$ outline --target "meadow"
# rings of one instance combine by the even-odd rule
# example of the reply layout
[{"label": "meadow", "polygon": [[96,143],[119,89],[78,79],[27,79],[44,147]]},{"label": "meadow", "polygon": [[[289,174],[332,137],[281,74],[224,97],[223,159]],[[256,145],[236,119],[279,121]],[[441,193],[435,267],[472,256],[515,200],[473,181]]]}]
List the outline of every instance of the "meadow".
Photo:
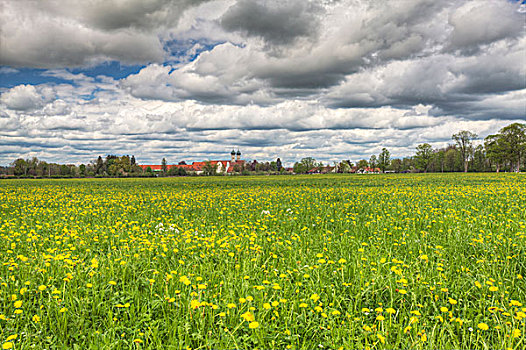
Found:
[{"label": "meadow", "polygon": [[524,349],[526,345],[526,176],[519,174],[393,174],[385,175],[338,175],[131,179],[13,180],[0,181],[0,346],[4,349],[338,349],[430,348],[449,349]]}]

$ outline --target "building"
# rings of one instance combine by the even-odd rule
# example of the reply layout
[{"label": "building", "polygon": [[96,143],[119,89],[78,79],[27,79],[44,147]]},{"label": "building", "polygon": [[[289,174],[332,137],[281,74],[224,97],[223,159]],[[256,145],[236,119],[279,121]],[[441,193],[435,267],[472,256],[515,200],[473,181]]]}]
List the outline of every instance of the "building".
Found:
[{"label": "building", "polygon": [[[191,173],[199,175],[204,173],[205,166],[209,162],[212,166],[216,167],[216,174],[228,174],[243,171],[246,165],[245,161],[240,159],[241,157],[241,153],[238,148],[237,152],[234,150],[232,150],[230,160],[214,160],[206,161],[192,162],[192,164],[175,164],[166,166],[168,171],[172,168],[180,168],[184,169],[187,173]],[[162,172],[162,165],[138,165],[145,171],[148,167],[154,172]]]}]

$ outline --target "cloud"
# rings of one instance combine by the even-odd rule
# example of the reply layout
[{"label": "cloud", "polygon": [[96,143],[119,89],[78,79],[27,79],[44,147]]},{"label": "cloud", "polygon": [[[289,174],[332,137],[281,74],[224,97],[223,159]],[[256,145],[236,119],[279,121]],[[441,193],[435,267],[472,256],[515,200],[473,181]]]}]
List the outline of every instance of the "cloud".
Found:
[{"label": "cloud", "polygon": [[105,0],[73,2],[69,1],[23,1],[4,1],[2,12],[2,31],[0,31],[0,64],[15,67],[35,67],[39,68],[76,67],[114,60],[129,64],[134,63],[161,62],[167,54],[164,50],[161,38],[171,28],[176,26],[178,20],[187,8],[198,5],[202,1],[169,1],[165,0],[131,1]]},{"label": "cloud", "polygon": [[517,9],[517,5],[509,1],[501,1],[489,0],[485,1],[468,2],[460,6],[453,12],[449,15],[449,23],[453,28],[450,38],[449,45],[449,49],[458,49],[464,51],[472,49],[481,45],[488,44],[501,39],[519,37],[524,31],[524,17]]},{"label": "cloud", "polygon": [[41,107],[54,98],[54,92],[52,88],[43,86],[36,88],[32,85],[18,85],[0,95],[0,101],[10,109],[23,111],[35,109]]},{"label": "cloud", "polygon": [[0,74],[5,74],[5,75],[18,73],[19,71],[19,70],[9,67],[0,67]]},{"label": "cloud", "polygon": [[267,42],[273,44],[288,44],[301,37],[308,37],[314,34],[318,26],[318,19],[317,14],[321,11],[321,7],[314,2],[300,0],[283,2],[274,0],[266,1],[257,1],[239,0],[236,4],[229,8],[221,18],[221,24],[226,30],[240,32],[246,35],[261,38]]},{"label": "cloud", "polygon": [[[348,108],[363,107],[400,106],[405,107],[417,104],[434,105],[434,115],[454,115],[474,119],[490,119],[495,117],[495,110],[488,108],[487,100],[501,100],[500,96],[526,89],[526,68],[518,63],[526,50],[526,37],[510,42],[499,42],[486,49],[470,56],[457,56],[451,53],[440,53],[426,57],[393,61],[386,64],[372,67],[356,74],[348,75],[343,83],[332,88],[323,98],[329,106]],[[506,115],[510,118],[520,118],[522,111],[510,104]],[[501,104],[501,109],[507,109]]]}]

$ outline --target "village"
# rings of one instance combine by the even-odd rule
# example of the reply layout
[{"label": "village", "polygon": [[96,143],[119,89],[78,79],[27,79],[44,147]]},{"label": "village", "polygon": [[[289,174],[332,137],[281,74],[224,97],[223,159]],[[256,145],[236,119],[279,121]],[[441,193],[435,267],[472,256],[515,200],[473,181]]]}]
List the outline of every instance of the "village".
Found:
[{"label": "village", "polygon": [[256,160],[249,162],[241,159],[241,151],[232,150],[230,154],[230,160],[219,160],[197,161],[187,164],[183,161],[178,164],[139,164],[139,167],[145,172],[150,172],[156,174],[166,173],[192,175],[230,175],[244,173],[249,173],[265,171],[269,171],[282,174],[294,174],[299,173],[316,174],[339,173],[344,172],[348,173],[367,174],[378,174],[382,172],[381,168],[366,166],[355,166],[349,161],[343,161],[332,166],[318,163],[313,159],[309,162],[302,160],[306,165],[301,172],[293,167],[283,167],[279,158],[274,162],[260,163]]}]

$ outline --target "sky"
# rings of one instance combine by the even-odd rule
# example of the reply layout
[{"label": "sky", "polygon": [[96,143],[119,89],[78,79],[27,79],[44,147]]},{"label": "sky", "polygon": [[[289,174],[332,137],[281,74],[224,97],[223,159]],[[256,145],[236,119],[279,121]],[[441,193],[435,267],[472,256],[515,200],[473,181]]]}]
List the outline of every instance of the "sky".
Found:
[{"label": "sky", "polygon": [[207,0],[0,0],[0,165],[6,165],[21,157],[64,163],[85,164],[102,154],[134,155],[140,164],[159,164],[164,156],[170,164],[184,160],[229,159],[231,148],[240,149],[245,160],[269,161],[280,157],[286,165],[307,156],[326,162],[366,159],[386,146],[395,158],[414,154],[417,145],[426,142],[437,148],[452,143],[451,134],[465,129],[479,134],[478,142],[512,122],[526,122],[526,1],[496,0],[388,0],[382,1],[348,0],[289,1]]}]

